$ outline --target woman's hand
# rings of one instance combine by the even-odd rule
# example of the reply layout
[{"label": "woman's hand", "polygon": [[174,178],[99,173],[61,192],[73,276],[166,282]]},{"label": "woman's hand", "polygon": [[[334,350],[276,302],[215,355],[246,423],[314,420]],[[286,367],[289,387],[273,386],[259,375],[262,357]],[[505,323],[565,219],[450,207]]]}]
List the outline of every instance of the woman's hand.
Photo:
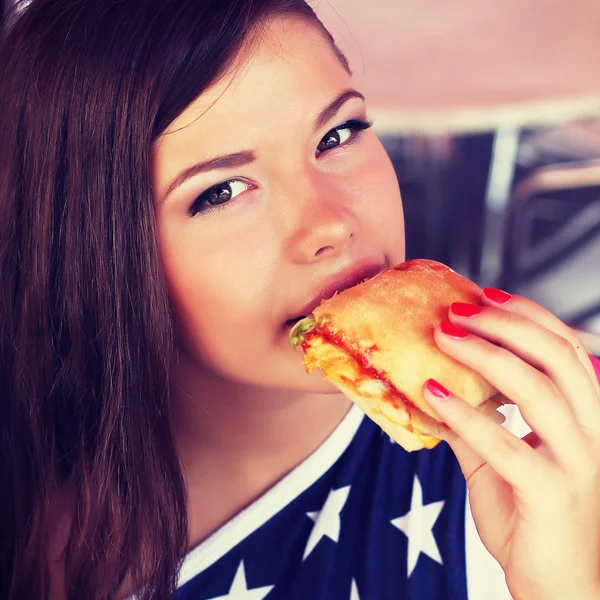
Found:
[{"label": "woman's hand", "polygon": [[518,407],[532,432],[522,440],[452,395],[444,398],[445,390],[430,380],[424,387],[424,397],[458,437],[451,445],[459,461],[468,486],[473,517],[482,541],[504,570],[509,589],[516,600],[600,600],[600,387],[590,360],[576,334],[553,315],[530,300],[487,288],[482,296],[482,307],[460,304],[451,306],[449,321],[436,328],[435,339],[439,347],[454,358],[477,371]]}]

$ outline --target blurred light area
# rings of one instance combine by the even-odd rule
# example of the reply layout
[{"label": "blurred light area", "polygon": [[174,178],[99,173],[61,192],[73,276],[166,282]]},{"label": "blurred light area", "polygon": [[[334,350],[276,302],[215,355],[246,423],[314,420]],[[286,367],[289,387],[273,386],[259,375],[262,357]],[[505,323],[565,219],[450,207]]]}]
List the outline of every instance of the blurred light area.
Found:
[{"label": "blurred light area", "polygon": [[501,128],[496,132],[493,145],[492,154],[492,165],[490,171],[486,196],[487,208],[491,211],[498,213],[503,212],[506,208],[512,186],[516,161],[519,148],[519,131],[514,128]]},{"label": "blurred light area", "polygon": [[483,242],[484,246],[482,258],[480,282],[483,285],[491,284],[499,276],[502,266],[502,242],[501,233],[505,226],[503,217],[510,199],[519,147],[519,130],[512,127],[505,127],[497,130],[494,137],[487,189],[485,195],[486,217],[483,224],[485,230]]},{"label": "blurred light area", "polygon": [[482,285],[494,285],[531,297],[577,329],[587,330],[588,345],[600,335],[600,70],[600,0],[505,0],[496,3],[477,0],[374,0],[366,5],[363,0],[318,0],[312,3],[350,60],[358,87],[364,92],[377,130],[396,168],[404,201],[408,257],[422,256],[443,261]]},{"label": "blurred light area", "polygon": [[312,4],[350,61],[358,85],[366,95],[379,132],[388,135],[486,132],[505,127],[539,127],[598,115],[600,103],[600,2],[596,0],[504,0],[498,3],[475,0],[371,0],[313,0]]}]

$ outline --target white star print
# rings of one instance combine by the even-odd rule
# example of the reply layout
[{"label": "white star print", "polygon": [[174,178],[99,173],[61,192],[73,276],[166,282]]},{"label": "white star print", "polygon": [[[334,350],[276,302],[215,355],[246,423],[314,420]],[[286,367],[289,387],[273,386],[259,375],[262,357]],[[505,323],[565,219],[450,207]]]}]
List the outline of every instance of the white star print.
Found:
[{"label": "white star print", "polygon": [[406,515],[392,520],[392,524],[403,532],[408,537],[408,578],[412,574],[420,554],[423,553],[440,564],[443,562],[432,530],[444,505],[444,501],[439,501],[423,506],[423,496],[422,487],[417,477],[415,475],[410,510]]},{"label": "white star print", "polygon": [[263,600],[272,589],[275,586],[265,586],[248,590],[247,586],[243,560],[242,560],[239,565],[230,589],[227,595],[213,598],[210,600]]},{"label": "white star print", "polygon": [[335,542],[339,542],[339,537],[341,525],[340,518],[340,513],[346,503],[350,489],[350,485],[336,490],[331,490],[323,507],[320,511],[306,513],[315,523],[307,542],[303,558],[304,561],[325,535]]},{"label": "white star print", "polygon": [[352,579],[351,590],[350,600],[360,600],[360,599],[356,582],[354,579]]}]

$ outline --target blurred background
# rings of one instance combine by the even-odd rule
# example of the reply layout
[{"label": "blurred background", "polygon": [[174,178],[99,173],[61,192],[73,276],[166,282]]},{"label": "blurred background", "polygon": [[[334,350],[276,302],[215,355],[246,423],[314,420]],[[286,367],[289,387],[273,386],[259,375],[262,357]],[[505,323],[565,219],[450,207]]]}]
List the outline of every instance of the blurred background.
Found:
[{"label": "blurred background", "polygon": [[[359,88],[365,93],[377,131],[395,166],[404,200],[408,258],[425,257],[442,261],[481,285],[496,286],[534,299],[579,331],[589,350],[600,356],[600,0],[453,0],[309,0],[351,63]],[[4,16],[10,0],[0,0]]]},{"label": "blurred background", "polygon": [[494,286],[535,299],[579,331],[590,352],[600,355],[600,0],[509,0],[482,2],[478,0],[347,0],[320,0],[312,4],[349,59],[360,88],[367,97],[371,117],[398,173],[405,209],[408,258],[423,257],[440,260],[483,286]]}]

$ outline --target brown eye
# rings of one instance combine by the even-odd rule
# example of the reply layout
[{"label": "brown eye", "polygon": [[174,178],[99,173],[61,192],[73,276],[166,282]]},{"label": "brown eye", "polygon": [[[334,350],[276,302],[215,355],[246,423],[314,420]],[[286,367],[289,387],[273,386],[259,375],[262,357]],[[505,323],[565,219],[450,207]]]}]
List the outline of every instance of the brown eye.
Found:
[{"label": "brown eye", "polygon": [[235,198],[240,194],[252,188],[251,184],[239,179],[232,179],[218,184],[210,188],[198,196],[187,212],[193,217],[198,213],[211,209],[213,207],[218,207],[224,205]]},{"label": "brown eye", "polygon": [[212,205],[219,205],[224,203],[230,200],[233,194],[231,186],[229,181],[214,187],[207,191],[206,202]]},{"label": "brown eye", "polygon": [[371,127],[372,121],[357,119],[353,119],[342,124],[326,133],[319,143],[316,150],[317,157],[323,152],[345,144],[354,142],[362,131]]},{"label": "brown eye", "polygon": [[317,147],[318,152],[322,152],[335,147],[341,143],[341,139],[339,131],[336,129],[330,131],[324,136],[320,142]]}]

